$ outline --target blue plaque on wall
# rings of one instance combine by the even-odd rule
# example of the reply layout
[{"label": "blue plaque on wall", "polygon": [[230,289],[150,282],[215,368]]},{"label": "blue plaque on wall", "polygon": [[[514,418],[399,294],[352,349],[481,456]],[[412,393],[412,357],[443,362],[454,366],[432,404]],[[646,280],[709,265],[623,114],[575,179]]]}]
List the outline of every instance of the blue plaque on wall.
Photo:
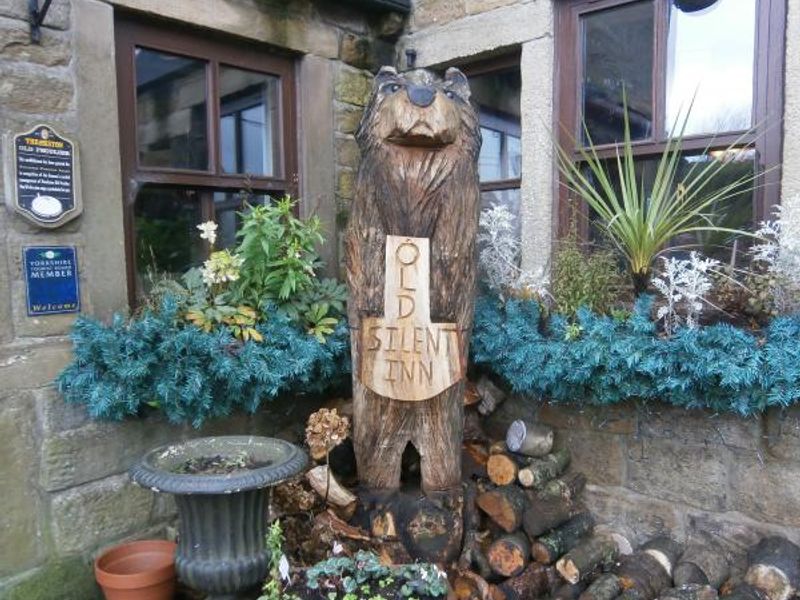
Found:
[{"label": "blue plaque on wall", "polygon": [[27,296],[27,312],[29,316],[80,312],[80,298],[76,249],[72,246],[36,246],[23,248],[23,265]]}]

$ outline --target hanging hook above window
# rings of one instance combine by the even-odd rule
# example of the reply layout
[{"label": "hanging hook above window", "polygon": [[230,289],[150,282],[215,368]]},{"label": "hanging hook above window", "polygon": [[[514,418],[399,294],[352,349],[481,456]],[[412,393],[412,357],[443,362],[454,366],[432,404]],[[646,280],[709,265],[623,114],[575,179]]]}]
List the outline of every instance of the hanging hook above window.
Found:
[{"label": "hanging hook above window", "polygon": [[35,44],[39,44],[41,39],[41,27],[51,4],[52,0],[45,0],[40,10],[39,4],[39,0],[29,0],[29,14],[30,36],[31,42]]}]

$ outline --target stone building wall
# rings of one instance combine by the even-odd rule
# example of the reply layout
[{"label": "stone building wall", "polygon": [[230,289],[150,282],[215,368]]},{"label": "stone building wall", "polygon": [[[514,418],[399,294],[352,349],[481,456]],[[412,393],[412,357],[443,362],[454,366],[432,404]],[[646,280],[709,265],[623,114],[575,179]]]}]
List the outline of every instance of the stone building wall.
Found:
[{"label": "stone building wall", "polygon": [[[800,472],[800,410],[774,411],[762,417],[750,419],[685,410],[659,405],[599,409],[545,406],[540,409],[534,400],[512,408],[512,403],[495,420],[505,426],[514,415],[524,414],[555,426],[559,442],[569,445],[573,452],[575,467],[589,475],[589,505],[602,518],[631,524],[641,537],[667,529],[682,537],[702,530],[713,531],[735,544],[752,540],[754,531],[779,530],[800,542],[800,508],[797,477]],[[409,26],[397,47],[401,57],[406,49],[416,50],[418,66],[429,67],[463,64],[520,49],[522,129],[522,266],[534,270],[548,266],[553,238],[554,166],[551,148],[555,63],[553,10],[556,0],[414,0]],[[787,3],[783,118],[782,195],[788,218],[800,223],[800,52],[800,2]],[[504,427],[495,427],[495,435],[504,435]]]},{"label": "stone building wall", "polygon": [[[404,23],[399,15],[376,16],[313,0],[103,0],[54,0],[46,19],[40,46],[29,43],[26,0],[0,0],[0,134],[16,133],[43,121],[80,144],[84,215],[57,230],[40,230],[0,207],[0,457],[0,598],[87,600],[95,593],[89,562],[96,550],[123,539],[161,533],[175,516],[171,500],[131,486],[125,470],[148,449],[171,440],[206,434],[249,433],[298,437],[311,406],[293,401],[264,407],[255,417],[237,416],[209,424],[200,431],[172,426],[155,417],[120,424],[91,422],[84,409],[64,404],[51,384],[70,359],[69,331],[74,314],[29,318],[26,313],[20,251],[23,245],[68,244],[77,246],[83,313],[106,319],[127,305],[114,50],[114,11],[122,9],[200,26],[297,52],[300,147],[300,185],[304,210],[321,215],[330,241],[321,249],[333,273],[337,265],[337,216],[347,209],[358,159],[353,134],[371,85],[370,70],[393,58],[393,44]],[[3,184],[0,180],[0,205],[4,205]]]},{"label": "stone building wall", "polygon": [[639,542],[660,533],[669,533],[685,540],[697,536],[710,536],[732,549],[742,550],[767,533],[781,533],[800,543],[800,406],[786,410],[772,409],[764,415],[747,418],[701,410],[687,410],[659,403],[641,404],[630,403],[606,407],[581,407],[541,404],[531,399],[508,400],[491,419],[489,430],[494,436],[501,436],[514,418],[529,418],[549,425],[555,429],[555,447],[569,447],[572,454],[571,470],[583,472],[587,477],[586,504],[599,521],[630,527]]}]

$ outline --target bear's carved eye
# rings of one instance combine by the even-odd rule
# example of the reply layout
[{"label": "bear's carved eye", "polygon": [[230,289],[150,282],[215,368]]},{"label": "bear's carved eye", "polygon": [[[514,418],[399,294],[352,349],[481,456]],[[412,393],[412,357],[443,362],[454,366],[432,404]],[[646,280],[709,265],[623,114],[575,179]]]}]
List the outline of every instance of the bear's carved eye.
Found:
[{"label": "bear's carved eye", "polygon": [[400,90],[402,86],[400,84],[396,83],[390,83],[392,84],[387,84],[383,86],[383,89],[384,93],[395,93]]},{"label": "bear's carved eye", "polygon": [[444,93],[446,97],[452,100],[453,100],[456,98],[456,94],[451,90],[447,89]]}]

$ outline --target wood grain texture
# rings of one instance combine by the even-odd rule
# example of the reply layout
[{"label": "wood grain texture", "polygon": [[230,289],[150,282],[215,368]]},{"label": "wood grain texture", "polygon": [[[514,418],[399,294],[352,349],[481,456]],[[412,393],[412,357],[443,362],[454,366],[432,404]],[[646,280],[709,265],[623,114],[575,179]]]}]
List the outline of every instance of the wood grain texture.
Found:
[{"label": "wood grain texture", "polygon": [[349,291],[348,314],[353,362],[354,444],[360,480],[365,487],[375,489],[397,489],[400,483],[401,455],[409,443],[420,453],[422,486],[425,491],[454,491],[460,487],[464,384],[463,376],[432,397],[401,400],[375,391],[362,379],[369,340],[367,329],[394,309],[384,301],[387,290],[386,261],[387,236],[428,239],[429,249],[429,314],[431,323],[453,324],[456,331],[447,338],[458,343],[455,354],[462,375],[465,369],[473,315],[476,275],[475,253],[479,211],[477,160],[480,142],[477,114],[469,102],[469,87],[464,75],[450,68],[442,81],[424,70],[400,75],[384,67],[375,78],[373,92],[356,136],[362,155],[345,241],[345,258]]}]

